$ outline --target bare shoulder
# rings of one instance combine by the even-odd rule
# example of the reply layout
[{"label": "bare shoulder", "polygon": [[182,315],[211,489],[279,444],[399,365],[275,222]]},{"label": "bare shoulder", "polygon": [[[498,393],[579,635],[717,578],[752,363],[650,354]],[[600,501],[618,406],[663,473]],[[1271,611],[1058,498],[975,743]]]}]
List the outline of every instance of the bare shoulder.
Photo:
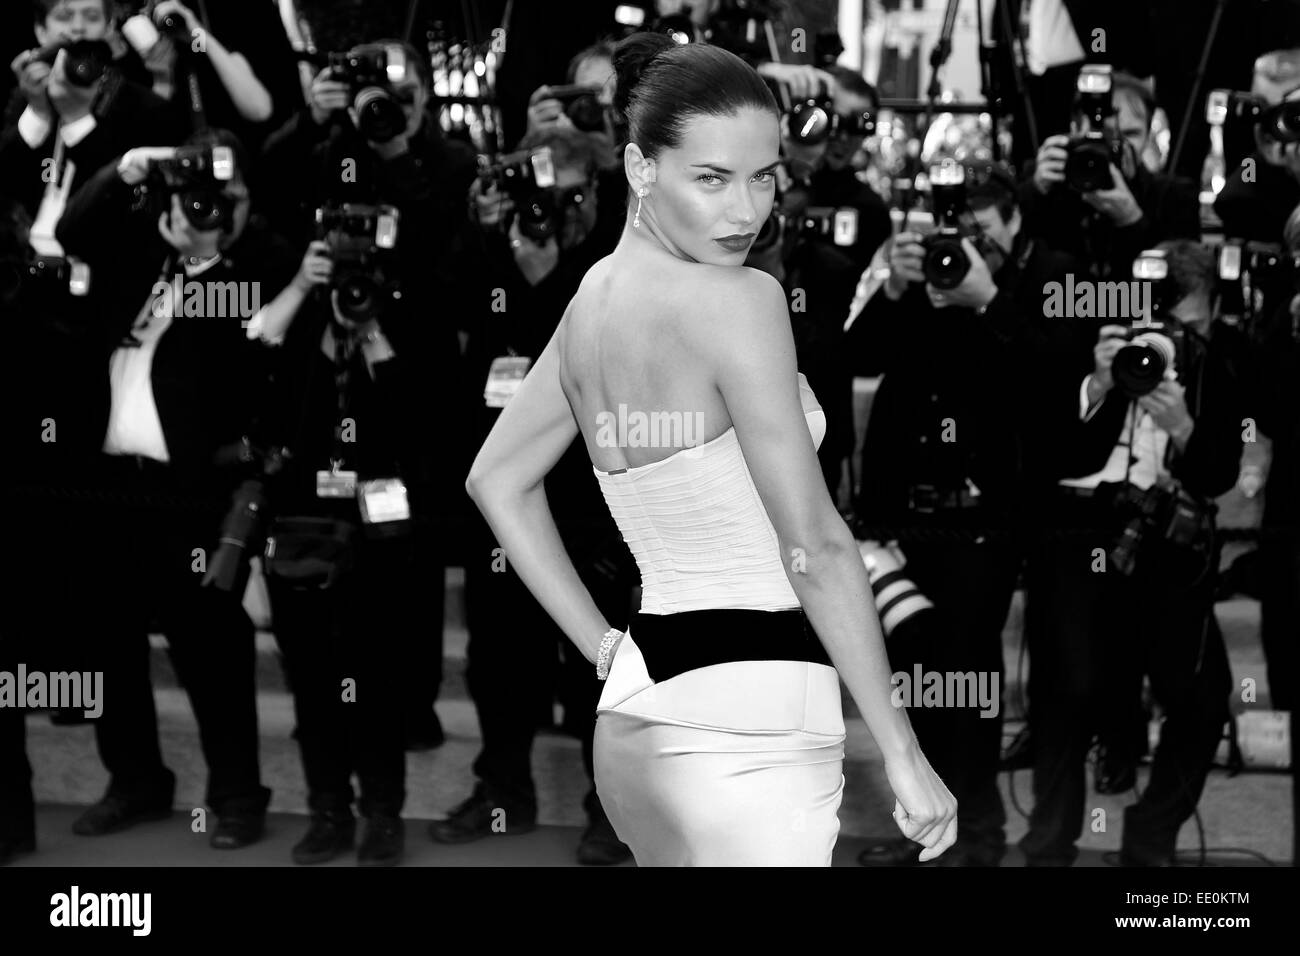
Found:
[{"label": "bare shoulder", "polygon": [[784,290],[778,280],[766,272],[748,267],[710,266],[703,291],[695,301],[703,314],[699,316],[702,347],[705,351],[733,356],[739,354],[776,356],[793,349],[793,338]]}]

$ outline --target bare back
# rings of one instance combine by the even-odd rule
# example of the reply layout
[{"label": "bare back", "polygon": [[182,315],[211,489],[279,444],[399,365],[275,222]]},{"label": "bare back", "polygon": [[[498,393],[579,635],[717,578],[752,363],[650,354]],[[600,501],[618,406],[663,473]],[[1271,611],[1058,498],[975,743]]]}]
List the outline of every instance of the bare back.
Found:
[{"label": "bare back", "polygon": [[[683,448],[712,441],[733,425],[727,407],[698,345],[707,331],[708,311],[700,307],[704,285],[717,267],[683,262],[667,255],[630,255],[622,248],[594,265],[585,277],[562,322],[560,342],[560,380],[595,468],[608,472],[640,467],[666,458]],[[647,423],[681,421],[681,432],[651,427],[639,441],[636,430],[617,432],[606,425],[638,421]]]}]

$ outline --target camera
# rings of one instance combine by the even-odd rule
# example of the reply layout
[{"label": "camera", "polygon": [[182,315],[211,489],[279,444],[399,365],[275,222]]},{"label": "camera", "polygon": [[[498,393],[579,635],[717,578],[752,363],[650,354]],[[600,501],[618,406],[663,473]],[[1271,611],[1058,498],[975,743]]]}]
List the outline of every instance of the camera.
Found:
[{"label": "camera", "polygon": [[1207,96],[1206,121],[1211,126],[1222,127],[1247,123],[1252,124],[1257,138],[1265,143],[1286,144],[1300,142],[1300,100],[1285,101],[1271,105],[1261,96],[1251,93],[1220,89],[1211,91]]},{"label": "camera", "polygon": [[136,189],[146,202],[151,196],[159,212],[164,211],[170,207],[170,196],[178,195],[186,217],[196,230],[207,231],[230,228],[236,202],[225,191],[225,185],[234,178],[236,170],[233,150],[229,146],[182,146],[175,149],[171,157],[151,160],[148,179]]},{"label": "camera", "polygon": [[950,159],[931,167],[929,176],[931,191],[932,212],[936,230],[921,241],[925,251],[922,267],[927,282],[939,289],[948,290],[959,286],[972,264],[962,246],[962,238],[970,239],[980,254],[990,265],[990,271],[996,271],[996,265],[1002,258],[1001,250],[985,235],[967,204],[964,166]]},{"label": "camera", "polygon": [[1112,361],[1111,374],[1116,387],[1129,399],[1136,399],[1149,393],[1174,370],[1176,357],[1182,349],[1185,335],[1177,320],[1165,320],[1168,310],[1178,299],[1177,289],[1169,272],[1165,250],[1145,250],[1134,260],[1133,279],[1150,284],[1151,306],[1149,315],[1126,330],[1123,336],[1130,343],[1119,349]]},{"label": "camera", "polygon": [[835,112],[831,98],[823,92],[817,97],[811,98],[794,105],[788,115],[788,126],[790,138],[795,142],[804,145],[817,145],[836,135],[857,136],[870,136],[875,132],[876,124],[874,115],[870,110],[856,114],[842,115]]},{"label": "camera", "polygon": [[379,315],[385,305],[401,297],[396,281],[389,279],[384,268],[384,256],[396,247],[400,215],[396,207],[389,205],[338,204],[319,207],[316,212],[317,235],[329,248],[328,254],[333,263],[330,290],[338,293],[338,308],[343,317],[355,323],[363,323]]},{"label": "camera", "polygon": [[1207,560],[1212,549],[1214,506],[1203,504],[1174,481],[1142,489],[1132,484],[1125,484],[1115,501],[1116,508],[1128,519],[1116,543],[1109,552],[1110,566],[1123,576],[1132,576],[1138,568],[1144,553],[1149,553],[1149,541],[1162,541]]},{"label": "camera", "polygon": [[87,264],[79,260],[39,254],[29,249],[28,254],[0,257],[0,304],[11,307],[25,295],[35,301],[48,301],[46,296],[64,288],[71,296],[84,297],[90,292],[91,270]]},{"label": "camera", "polygon": [[564,104],[565,113],[577,129],[584,132],[596,132],[605,130],[606,109],[599,101],[600,87],[592,85],[572,84],[550,87],[548,95]]},{"label": "camera", "polygon": [[345,52],[333,52],[328,55],[329,79],[349,85],[359,132],[372,142],[388,142],[404,131],[407,125],[407,119],[394,89],[395,84],[401,83],[415,73],[403,47],[398,44],[363,44]]},{"label": "camera", "polygon": [[556,181],[552,152],[548,146],[501,155],[492,161],[480,155],[480,176],[485,184],[492,184],[512,198],[521,234],[541,243],[555,235],[562,224],[566,206],[585,202],[585,191],[569,190],[557,198],[554,188]]},{"label": "camera", "polygon": [[1082,134],[1071,137],[1067,146],[1067,157],[1064,174],[1067,184],[1076,191],[1087,192],[1111,188],[1115,185],[1109,168],[1112,163],[1118,168],[1123,168],[1123,141],[1106,129],[1106,121],[1114,115],[1111,95],[1112,77],[1110,65],[1083,65],[1078,78],[1079,107],[1083,112],[1088,126]]},{"label": "camera", "polygon": [[1255,241],[1225,241],[1219,252],[1217,290],[1222,303],[1222,312],[1227,316],[1239,316],[1250,324],[1265,315],[1270,303],[1280,297],[1300,294],[1300,254],[1286,252],[1281,244]]},{"label": "camera", "polygon": [[64,39],[52,43],[33,52],[31,60],[52,66],[61,50],[67,50],[64,67],[65,76],[71,85],[87,89],[101,78],[113,60],[112,49],[105,40],[74,40]]}]

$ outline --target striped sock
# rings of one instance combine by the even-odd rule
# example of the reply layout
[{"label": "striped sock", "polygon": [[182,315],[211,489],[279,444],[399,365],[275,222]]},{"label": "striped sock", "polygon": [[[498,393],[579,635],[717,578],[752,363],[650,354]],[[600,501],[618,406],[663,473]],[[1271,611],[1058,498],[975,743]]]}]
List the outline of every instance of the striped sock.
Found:
[{"label": "striped sock", "polygon": [[898,627],[921,611],[933,608],[933,604],[900,569],[884,574],[868,572],[878,614],[884,634],[887,639]]}]

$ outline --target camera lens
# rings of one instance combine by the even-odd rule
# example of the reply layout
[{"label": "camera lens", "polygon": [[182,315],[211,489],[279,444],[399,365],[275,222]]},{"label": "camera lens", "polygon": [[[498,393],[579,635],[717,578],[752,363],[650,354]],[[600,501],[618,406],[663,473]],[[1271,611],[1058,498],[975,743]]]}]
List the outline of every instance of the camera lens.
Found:
[{"label": "camera lens", "polygon": [[970,262],[961,244],[960,237],[953,234],[935,234],[927,238],[924,244],[926,251],[923,263],[923,272],[928,282],[937,288],[947,290],[954,288],[960,284],[970,268]]},{"label": "camera lens", "polygon": [[545,241],[556,234],[558,227],[558,212],[553,198],[548,191],[538,191],[518,205],[520,232],[529,238],[541,242]]},{"label": "camera lens", "polygon": [[200,231],[209,231],[227,225],[233,210],[233,203],[224,195],[204,190],[185,192],[180,196],[183,211],[186,218],[194,228]]},{"label": "camera lens", "polygon": [[830,127],[830,118],[828,112],[815,101],[807,101],[793,107],[789,115],[789,129],[791,137],[795,142],[807,145],[816,145],[828,138]]},{"label": "camera lens", "polygon": [[596,132],[604,129],[604,109],[595,96],[585,94],[575,98],[568,106],[566,113],[577,129],[584,132]]},{"label": "camera lens", "polygon": [[378,289],[372,277],[366,273],[357,271],[347,271],[342,274],[334,284],[338,294],[338,307],[341,314],[351,321],[365,321],[374,316],[378,306]]},{"label": "camera lens", "polygon": [[1110,154],[1105,144],[1099,139],[1087,139],[1070,144],[1065,167],[1066,181],[1070,187],[1080,192],[1088,192],[1110,188],[1114,185],[1110,170]]},{"label": "camera lens", "polygon": [[1112,376],[1116,385],[1124,395],[1131,399],[1141,397],[1153,391],[1164,377],[1167,369],[1173,365],[1175,354],[1174,342],[1167,336],[1159,333],[1148,332],[1139,335],[1116,353],[1112,362]]},{"label": "camera lens", "polygon": [[84,88],[90,87],[103,75],[111,57],[111,50],[104,41],[81,40],[73,42],[67,49],[64,71],[68,82],[73,85]]},{"label": "camera lens", "polygon": [[379,87],[367,87],[358,93],[354,102],[360,132],[368,139],[375,142],[388,142],[401,133],[406,127],[406,117],[401,107],[386,90]]}]

